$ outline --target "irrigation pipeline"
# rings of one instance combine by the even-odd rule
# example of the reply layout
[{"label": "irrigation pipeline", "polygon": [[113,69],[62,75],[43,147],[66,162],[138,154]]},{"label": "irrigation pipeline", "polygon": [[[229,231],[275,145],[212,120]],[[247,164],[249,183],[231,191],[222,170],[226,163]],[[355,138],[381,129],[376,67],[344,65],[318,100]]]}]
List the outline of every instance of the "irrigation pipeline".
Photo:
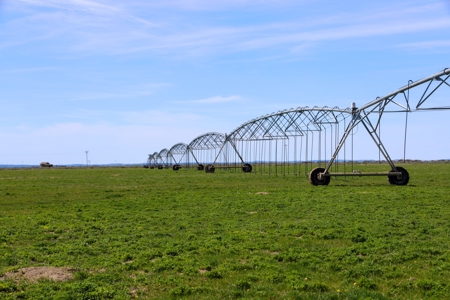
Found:
[{"label": "irrigation pipeline", "polygon": [[[243,172],[257,175],[308,177],[313,185],[327,185],[332,177],[347,176],[387,176],[391,184],[402,185],[408,183],[409,175],[405,169],[395,165],[382,141],[381,121],[387,113],[405,113],[405,120],[403,142],[403,162],[406,161],[408,124],[408,113],[419,111],[449,110],[450,106],[439,106],[443,99],[448,99],[450,92],[450,68],[444,70],[418,81],[408,81],[407,85],[383,97],[379,97],[359,108],[353,102],[350,108],[342,109],[335,107],[302,107],[281,111],[263,116],[244,123],[228,134],[209,132],[198,137],[188,144],[179,143],[169,149],[164,149],[148,156],[147,167],[167,168],[173,166],[174,171],[182,167],[191,168],[212,173],[217,169],[230,172]],[[386,161],[390,168],[384,172],[361,173],[354,170],[355,135],[365,132],[373,141],[378,151],[378,162]]]}]

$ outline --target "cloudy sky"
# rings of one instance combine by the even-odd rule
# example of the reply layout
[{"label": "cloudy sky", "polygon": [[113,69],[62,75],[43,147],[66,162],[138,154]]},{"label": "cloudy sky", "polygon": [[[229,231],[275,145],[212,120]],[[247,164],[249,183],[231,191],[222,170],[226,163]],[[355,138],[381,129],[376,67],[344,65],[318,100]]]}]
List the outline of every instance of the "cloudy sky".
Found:
[{"label": "cloudy sky", "polygon": [[[438,0],[357,1],[305,0],[229,0],[223,1],[184,0],[0,0],[0,160],[0,164],[38,164],[41,160],[58,164],[84,163],[86,149],[92,164],[146,162],[147,155],[180,142],[188,143],[198,136],[209,131],[228,133],[246,121],[274,111],[305,106],[348,107],[351,102],[361,105],[407,84],[408,80],[419,80],[450,66],[450,1]],[[408,157],[424,159],[450,158],[449,131],[435,128],[449,128],[450,112],[435,112],[426,117],[410,117]],[[398,131],[405,130],[402,115]],[[386,135],[392,131],[386,125]],[[394,158],[403,156],[394,152]]]}]

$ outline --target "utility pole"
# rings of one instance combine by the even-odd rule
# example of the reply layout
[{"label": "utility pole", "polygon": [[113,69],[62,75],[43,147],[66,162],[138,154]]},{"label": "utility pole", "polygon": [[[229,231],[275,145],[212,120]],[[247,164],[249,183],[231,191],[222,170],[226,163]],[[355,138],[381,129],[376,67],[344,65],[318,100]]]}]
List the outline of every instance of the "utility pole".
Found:
[{"label": "utility pole", "polygon": [[89,165],[88,154],[89,151],[87,150],[85,151],[86,155],[86,165],[88,166]]}]

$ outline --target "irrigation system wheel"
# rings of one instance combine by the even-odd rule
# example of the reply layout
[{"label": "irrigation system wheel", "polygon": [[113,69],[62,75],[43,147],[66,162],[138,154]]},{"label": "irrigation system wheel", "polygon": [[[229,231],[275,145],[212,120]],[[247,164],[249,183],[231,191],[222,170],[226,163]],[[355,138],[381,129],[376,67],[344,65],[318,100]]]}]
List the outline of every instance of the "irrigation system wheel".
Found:
[{"label": "irrigation system wheel", "polygon": [[158,169],[163,169],[163,165],[158,165]]},{"label": "irrigation system wheel", "polygon": [[213,173],[215,172],[215,168],[212,164],[208,164],[207,166],[206,164],[205,172],[208,173]]},{"label": "irrigation system wheel", "polygon": [[324,176],[321,178],[319,178],[319,174],[324,172],[325,170],[326,169],[322,168],[318,167],[320,168],[316,168],[311,171],[309,176],[310,182],[311,184],[316,186],[321,185],[328,185],[330,182],[331,177],[329,176]]},{"label": "irrigation system wheel", "polygon": [[197,167],[197,170],[200,171],[204,170],[204,165],[203,164],[199,164]]},{"label": "irrigation system wheel", "polygon": [[174,164],[176,165],[173,165],[172,169],[175,171],[178,171],[181,167],[182,166],[178,164]]},{"label": "irrigation system wheel", "polygon": [[409,173],[402,167],[398,167],[398,166],[394,168],[397,170],[391,170],[391,172],[400,172],[401,174],[401,176],[400,177],[395,175],[391,176],[388,176],[388,180],[391,185],[407,185],[409,181]]},{"label": "irrigation system wheel", "polygon": [[248,173],[252,172],[252,165],[247,163],[245,163],[242,168],[242,171],[246,173]]}]

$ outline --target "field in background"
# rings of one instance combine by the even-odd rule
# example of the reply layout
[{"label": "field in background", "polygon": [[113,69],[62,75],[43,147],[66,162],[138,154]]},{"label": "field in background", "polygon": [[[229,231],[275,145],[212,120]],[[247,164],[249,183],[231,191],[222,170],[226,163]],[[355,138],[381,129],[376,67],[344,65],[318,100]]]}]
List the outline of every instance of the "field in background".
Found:
[{"label": "field in background", "polygon": [[[408,186],[390,186],[385,177],[332,178],[329,186],[311,186],[305,176],[273,176],[217,171],[213,174],[183,169],[177,172],[167,169],[121,168],[0,170],[0,299],[171,299],[397,299],[449,299],[450,289],[450,164],[405,164],[411,178]],[[64,267],[74,278],[58,282],[44,279],[24,280],[19,276],[22,269],[37,266]],[[354,168],[364,171],[389,171],[388,165],[361,165]]]}]

